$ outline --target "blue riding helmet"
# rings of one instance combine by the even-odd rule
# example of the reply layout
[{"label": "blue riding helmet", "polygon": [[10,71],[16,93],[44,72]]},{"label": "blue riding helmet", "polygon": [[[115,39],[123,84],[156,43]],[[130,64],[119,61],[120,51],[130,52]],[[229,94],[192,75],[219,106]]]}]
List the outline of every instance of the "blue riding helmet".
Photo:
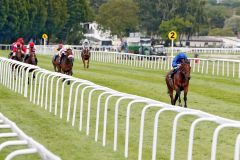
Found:
[{"label": "blue riding helmet", "polygon": [[178,66],[176,65],[181,63],[181,59],[188,59],[184,52],[181,52],[177,55],[176,56],[173,60],[172,65],[173,68],[177,67]]},{"label": "blue riding helmet", "polygon": [[186,59],[186,56],[184,52],[180,52],[178,56],[179,56],[179,59]]}]

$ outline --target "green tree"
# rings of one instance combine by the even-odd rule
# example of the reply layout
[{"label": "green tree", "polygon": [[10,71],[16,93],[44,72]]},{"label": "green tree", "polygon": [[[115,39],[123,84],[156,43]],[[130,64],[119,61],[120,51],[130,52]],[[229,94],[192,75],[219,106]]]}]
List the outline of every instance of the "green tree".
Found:
[{"label": "green tree", "polygon": [[82,27],[80,23],[83,22],[91,21],[93,17],[93,13],[89,5],[86,1],[87,0],[68,0],[67,6],[68,8],[68,17],[67,22],[63,30],[63,35],[60,35],[60,38],[66,39],[68,43],[75,44],[79,44],[80,40],[83,36],[83,31]]},{"label": "green tree", "polygon": [[1,30],[5,23],[6,25],[7,22],[7,16],[8,18],[7,14],[8,16],[9,6],[9,1],[7,0],[1,0],[0,3],[0,32]]},{"label": "green tree", "polygon": [[232,30],[235,34],[236,35],[240,38],[240,16],[235,15],[225,21],[224,29],[225,28],[230,28],[228,27],[232,28]]},{"label": "green tree", "polygon": [[192,31],[197,32],[199,32],[199,26],[202,24],[206,23],[207,19],[205,12],[205,7],[206,1],[204,0],[153,0],[149,1],[143,0],[137,0],[139,4],[140,8],[139,17],[140,15],[140,23],[141,29],[151,33],[156,33],[161,22],[164,21],[172,19],[178,17],[182,17],[185,21],[189,21],[193,24]]},{"label": "green tree", "polygon": [[[21,36],[23,36],[18,33],[20,33],[22,28],[22,24],[20,23],[26,23],[23,21],[21,21],[22,18],[25,19],[25,13],[21,14],[20,11],[23,11],[24,13],[24,7],[26,6],[22,6],[22,2],[23,4],[24,2],[25,1],[21,2],[17,0],[10,0],[12,1],[8,1],[10,7],[7,13],[6,12],[7,16],[6,18],[7,22],[3,25],[1,32],[1,35],[3,39],[1,40],[4,42],[10,42],[14,41],[16,37]],[[21,17],[22,16],[24,17]]]},{"label": "green tree", "polygon": [[46,29],[45,31],[48,35],[48,37],[49,41],[52,37],[53,41],[54,41],[57,36],[57,35],[62,29],[66,23],[67,21],[68,16],[67,11],[67,1],[65,0],[48,0],[46,1],[45,1],[47,8],[48,17],[46,23],[45,27]]},{"label": "green tree", "polygon": [[168,39],[168,33],[173,30],[177,32],[179,41],[180,41],[180,45],[182,45],[182,40],[183,36],[189,36],[187,35],[191,34],[192,24],[190,21],[184,20],[184,19],[180,17],[176,17],[176,18],[171,19],[167,21],[163,21],[160,26],[159,29],[160,34],[161,34],[163,39],[166,40]]},{"label": "green tree", "polygon": [[211,36],[234,36],[234,34],[231,27],[227,27],[229,28],[215,28],[211,30],[210,30],[208,35]]},{"label": "green tree", "polygon": [[41,38],[42,33],[45,31],[45,26],[47,19],[48,14],[47,13],[47,8],[45,2],[41,0],[31,0],[31,4],[30,2],[28,8],[29,16],[29,20],[30,22],[28,26],[28,31],[26,32],[27,34],[27,38],[30,38],[37,39]]},{"label": "green tree", "polygon": [[127,35],[130,32],[137,30],[138,24],[138,18],[137,14],[139,10],[139,9],[136,3],[131,0],[108,0],[107,3],[103,4],[99,9],[99,13],[96,18],[97,21],[103,29],[107,30],[107,29],[111,30],[112,34],[116,34],[120,37]]},{"label": "green tree", "polygon": [[95,12],[97,13],[99,9],[102,4],[107,2],[107,0],[90,0],[90,3]]}]

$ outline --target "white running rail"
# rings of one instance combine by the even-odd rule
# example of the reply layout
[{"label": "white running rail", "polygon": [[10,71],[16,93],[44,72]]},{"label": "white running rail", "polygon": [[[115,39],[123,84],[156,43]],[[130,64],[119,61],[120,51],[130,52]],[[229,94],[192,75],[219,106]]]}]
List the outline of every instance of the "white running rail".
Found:
[{"label": "white running rail", "polygon": [[22,149],[16,150],[10,153],[6,156],[5,160],[11,160],[16,157],[20,155],[31,154],[39,154],[42,160],[61,160],[61,158],[60,158],[49,151],[42,145],[37,142],[30,137],[26,135],[23,131],[18,128],[15,123],[14,123],[7,118],[1,113],[0,114],[0,130],[3,129],[9,129],[13,132],[9,132],[5,133],[2,131],[1,130],[0,137],[0,138],[4,138],[15,137],[19,139],[20,140],[9,140],[4,142],[0,144],[0,153],[5,148],[11,146],[15,146],[24,145],[29,148],[26,149]]}]

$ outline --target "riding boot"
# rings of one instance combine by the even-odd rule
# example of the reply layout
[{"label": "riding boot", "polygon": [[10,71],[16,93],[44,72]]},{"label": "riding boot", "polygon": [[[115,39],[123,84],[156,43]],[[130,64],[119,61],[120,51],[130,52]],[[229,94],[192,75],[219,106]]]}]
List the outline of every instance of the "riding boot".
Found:
[{"label": "riding boot", "polygon": [[173,79],[175,72],[176,74],[177,69],[173,69],[169,75],[169,78],[171,86],[173,86]]},{"label": "riding boot", "polygon": [[63,55],[61,55],[61,57],[59,59],[59,64],[61,64],[63,57]]}]

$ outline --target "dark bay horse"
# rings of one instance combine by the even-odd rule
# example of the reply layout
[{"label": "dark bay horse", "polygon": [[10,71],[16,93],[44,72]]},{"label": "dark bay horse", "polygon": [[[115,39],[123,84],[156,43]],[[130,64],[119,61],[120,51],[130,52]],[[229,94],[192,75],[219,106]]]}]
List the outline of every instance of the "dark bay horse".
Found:
[{"label": "dark bay horse", "polygon": [[24,63],[35,65],[37,65],[37,61],[38,63],[37,58],[35,52],[31,52],[25,56],[24,59]]},{"label": "dark bay horse", "polygon": [[[13,55],[9,56],[9,59],[15,60],[21,62],[23,61],[24,54],[22,53],[22,49],[21,48],[17,48],[16,52],[14,56]],[[16,78],[16,77],[19,73],[19,69],[18,66],[20,65],[16,64],[13,64],[12,66],[12,70],[15,75],[15,80]]]},{"label": "dark bay horse", "polygon": [[61,65],[59,62],[60,57],[58,55],[55,59],[55,56],[53,57],[52,62],[55,71],[60,72],[64,74],[71,75],[73,74],[72,70],[74,58],[73,59],[73,54],[72,49],[67,49],[65,53],[67,54],[62,57]]},{"label": "dark bay horse", "polygon": [[[174,75],[173,79],[173,83],[169,78],[169,74],[170,76],[171,71],[167,73],[166,78],[166,82],[168,89],[168,93],[171,99],[171,104],[174,105],[176,104],[177,99],[179,99],[179,106],[183,106],[181,105],[181,101],[180,94],[181,96],[181,91],[184,91],[184,107],[187,107],[187,96],[189,83],[190,77],[190,71],[191,69],[189,61],[185,62],[183,62],[180,66],[178,70]],[[176,93],[174,100],[173,97],[173,92],[175,89]]]},{"label": "dark bay horse", "polygon": [[[25,63],[37,66],[38,61],[36,55],[34,51],[30,51],[30,53],[25,56],[24,59],[24,63]],[[31,75],[33,76],[33,79],[35,79],[35,74]],[[31,72],[35,69],[30,69],[29,72]],[[29,84],[29,81],[28,82]]]},{"label": "dark bay horse", "polygon": [[81,55],[84,66],[84,69],[89,68],[90,54],[91,56],[90,51],[88,48],[86,48],[82,50]]},{"label": "dark bay horse", "polygon": [[10,57],[9,58],[14,60],[22,62],[23,60],[24,54],[22,52],[21,48],[17,48],[16,54],[14,57],[13,55]]}]

